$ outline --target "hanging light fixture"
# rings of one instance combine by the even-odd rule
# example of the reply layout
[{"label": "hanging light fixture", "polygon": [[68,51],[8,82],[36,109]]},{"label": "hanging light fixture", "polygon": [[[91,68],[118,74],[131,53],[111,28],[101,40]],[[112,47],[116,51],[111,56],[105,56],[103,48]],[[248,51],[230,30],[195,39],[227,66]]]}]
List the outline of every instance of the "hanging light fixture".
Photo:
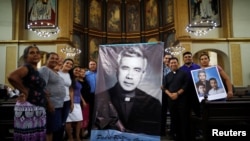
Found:
[{"label": "hanging light fixture", "polygon": [[73,57],[81,53],[81,50],[77,48],[69,46],[66,47],[61,49],[61,53],[62,51],[65,55],[66,54],[67,57]]},{"label": "hanging light fixture", "polygon": [[[59,27],[56,26],[50,23],[43,22],[39,22],[37,21],[35,22],[29,23],[27,26],[27,28],[31,31],[35,32],[38,36],[43,37],[50,37],[51,35],[58,34],[60,31]],[[47,27],[51,27],[52,28],[47,28],[43,27],[46,25]],[[38,28],[38,25],[42,26]]]},{"label": "hanging light fixture", "polygon": [[190,24],[186,26],[186,31],[190,33],[195,35],[196,36],[201,36],[205,35],[210,31],[216,28],[217,27],[217,23],[216,22],[212,20],[207,20],[203,19],[199,21],[195,21],[195,22]]},{"label": "hanging light fixture", "polygon": [[179,40],[176,40],[173,44],[172,46],[166,48],[165,51],[166,52],[170,53],[170,54],[175,56],[180,54],[186,49],[180,44]]}]

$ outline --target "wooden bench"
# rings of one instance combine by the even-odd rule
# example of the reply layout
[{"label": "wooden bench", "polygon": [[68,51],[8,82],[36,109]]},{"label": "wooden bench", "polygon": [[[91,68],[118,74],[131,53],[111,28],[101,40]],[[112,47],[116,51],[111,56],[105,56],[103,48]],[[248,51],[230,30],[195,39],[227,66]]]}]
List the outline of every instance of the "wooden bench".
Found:
[{"label": "wooden bench", "polygon": [[250,137],[250,101],[248,100],[244,100],[238,101],[240,100],[220,101],[208,101],[204,100],[201,104],[201,109],[202,113],[201,117],[192,116],[191,119],[192,130],[191,130],[193,138],[194,138],[196,129],[201,129],[203,136],[203,140],[209,141],[212,140],[218,139],[222,139],[224,138],[219,138],[215,136],[212,136],[212,132],[221,131],[246,131],[248,135],[246,136],[248,137],[243,137],[244,139]]},{"label": "wooden bench", "polygon": [[1,99],[0,100],[0,114],[1,112],[0,121],[0,141],[13,141],[13,137],[14,129],[13,131],[14,123],[14,109],[15,101],[17,101],[13,99],[9,99],[8,101]]}]

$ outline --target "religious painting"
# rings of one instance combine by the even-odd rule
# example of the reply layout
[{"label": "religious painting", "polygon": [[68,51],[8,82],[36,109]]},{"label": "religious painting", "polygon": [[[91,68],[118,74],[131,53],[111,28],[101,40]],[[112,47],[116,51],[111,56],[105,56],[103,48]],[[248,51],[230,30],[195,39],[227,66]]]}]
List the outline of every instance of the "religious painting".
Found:
[{"label": "religious painting", "polygon": [[101,38],[95,37],[90,37],[89,40],[89,59],[96,60],[97,62],[98,58],[99,46],[100,45],[102,41]]},{"label": "religious painting", "polygon": [[74,23],[82,25],[83,23],[83,14],[84,16],[83,11],[83,3],[84,5],[83,1],[79,0],[74,0],[74,5],[73,6],[74,12],[73,10],[74,14],[73,19]]},{"label": "religious painting", "polygon": [[57,10],[57,0],[46,0],[48,1],[40,0],[26,0],[26,28],[55,28],[57,25],[57,15],[58,17]]},{"label": "religious painting", "polygon": [[112,2],[112,4],[109,0],[108,2],[107,11],[107,31],[110,32],[120,32],[121,30],[121,9],[120,2]]},{"label": "religious painting", "polygon": [[102,17],[101,10],[102,12],[102,7],[101,0],[91,0],[89,4],[89,28],[91,28],[101,30]]},{"label": "religious painting", "polygon": [[[81,42],[83,41],[82,36],[79,32],[74,32],[73,37],[73,43],[75,48],[82,50],[83,46],[82,48],[83,44],[82,46],[83,43]],[[79,65],[80,64],[79,59],[80,61],[80,54],[76,54],[74,57],[74,61],[76,65],[77,63]]]},{"label": "religious painting", "polygon": [[130,3],[128,2],[126,6],[126,21],[127,21],[126,23],[127,27],[126,25],[127,32],[140,32],[140,3],[141,2],[137,1],[132,3],[130,1]]},{"label": "religious painting", "polygon": [[169,33],[167,33],[164,47],[165,49],[172,46],[175,41],[175,33],[173,32]]},{"label": "religious painting", "polygon": [[210,67],[203,69],[192,70],[191,72],[194,85],[196,90],[197,96],[200,102],[201,102],[206,96],[208,101],[214,100],[225,99],[227,95],[226,91],[221,78],[219,74],[218,69],[216,66],[211,66],[213,67]]},{"label": "religious painting", "polygon": [[[216,22],[217,26],[221,26],[221,22],[220,5],[220,0],[189,0],[189,20],[190,24],[193,23],[203,21],[212,21]],[[208,26],[205,24],[203,25],[197,25],[200,26]]]},{"label": "religious painting", "polygon": [[164,3],[163,2],[165,9],[164,7],[163,17],[164,15],[163,21],[165,25],[171,23],[175,22],[174,21],[174,0],[165,0]]},{"label": "religious painting", "polygon": [[158,27],[158,6],[157,2],[159,1],[155,0],[146,0],[145,9],[145,26],[146,24],[145,28],[148,29],[152,29]]}]

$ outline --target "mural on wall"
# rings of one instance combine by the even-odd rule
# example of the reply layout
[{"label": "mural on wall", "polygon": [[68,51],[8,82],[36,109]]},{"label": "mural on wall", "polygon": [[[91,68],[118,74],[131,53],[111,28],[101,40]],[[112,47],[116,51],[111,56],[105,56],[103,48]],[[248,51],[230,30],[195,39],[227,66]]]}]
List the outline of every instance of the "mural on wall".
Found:
[{"label": "mural on wall", "polygon": [[99,0],[100,1],[96,0],[91,0],[89,6],[89,27],[91,28],[95,28],[100,30],[101,29],[101,25],[102,21],[100,20],[102,19],[101,12],[102,10],[101,1]]},{"label": "mural on wall", "polygon": [[164,7],[166,7],[164,10],[163,16],[164,14],[164,21],[163,19],[165,25],[166,24],[173,23],[174,21],[174,1],[172,0],[166,0],[164,3]]},{"label": "mural on wall", "polygon": [[166,39],[165,41],[164,48],[165,49],[172,46],[175,41],[175,33],[173,32],[166,34],[165,40]]},{"label": "mural on wall", "polygon": [[156,0],[147,0],[146,3],[145,13],[146,29],[150,29],[154,28],[158,26],[158,6]]},{"label": "mural on wall", "polygon": [[221,17],[220,12],[220,1],[218,0],[189,0],[189,19],[190,23],[193,23],[202,20],[212,20],[216,22],[217,24],[217,26],[221,26],[221,20],[220,22]]},{"label": "mural on wall", "polygon": [[140,8],[138,7],[140,7],[139,3],[140,5],[139,1],[134,3],[129,3],[126,5],[126,9],[127,13],[126,11],[127,21],[126,19],[127,23],[127,32],[139,32],[140,30]]},{"label": "mural on wall", "polygon": [[83,2],[80,0],[74,0],[74,9],[73,7],[74,11],[74,19],[73,17],[74,23],[78,24],[82,24],[83,14],[84,16],[83,12],[82,8],[83,10]]},{"label": "mural on wall", "polygon": [[121,21],[120,12],[121,14],[120,10],[121,11],[120,7],[120,3],[108,3],[107,18],[108,19],[107,24],[107,30],[113,32],[120,32],[121,30]]},{"label": "mural on wall", "polygon": [[92,59],[97,61],[98,59],[98,55],[99,51],[98,53],[100,42],[101,44],[101,39],[96,38],[92,37],[91,39],[90,37],[89,44],[89,59]]},{"label": "mural on wall", "polygon": [[[53,27],[57,26],[57,0],[48,0],[45,2],[42,0],[26,0],[26,25],[28,25],[29,24],[31,28],[42,28],[40,27],[47,28],[55,28]],[[48,24],[42,24],[44,23],[50,23]]]},{"label": "mural on wall", "polygon": [[[81,35],[76,33],[73,35],[73,41],[74,47],[80,49],[82,52],[82,41],[81,43],[82,40]],[[79,59],[80,61],[80,54],[78,54],[74,56],[74,60],[75,64],[79,64],[78,65],[80,64]]]}]

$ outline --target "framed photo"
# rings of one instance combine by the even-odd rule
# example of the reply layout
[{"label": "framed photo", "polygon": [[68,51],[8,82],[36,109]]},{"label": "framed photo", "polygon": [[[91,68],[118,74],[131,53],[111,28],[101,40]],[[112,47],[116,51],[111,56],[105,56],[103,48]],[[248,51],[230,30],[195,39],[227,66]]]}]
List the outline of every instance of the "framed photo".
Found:
[{"label": "framed photo", "polygon": [[[196,22],[198,22],[202,20],[211,20],[215,21],[218,27],[222,26],[221,25],[221,21],[220,4],[220,0],[189,0],[189,22],[190,24]],[[204,24],[204,27],[208,25]],[[199,25],[197,26],[201,26],[203,25]]]},{"label": "framed photo", "polygon": [[204,98],[206,95],[209,101],[214,100],[222,99],[226,98],[227,94],[224,86],[218,71],[218,68],[215,66],[211,67],[210,67],[203,69],[193,70],[191,71],[193,82],[195,86],[196,92],[200,103]]},{"label": "framed photo", "polygon": [[39,0],[26,0],[26,27],[27,29],[29,25],[30,28],[55,28],[57,25],[57,15],[58,17],[57,10],[57,0],[49,0],[45,1]]}]

